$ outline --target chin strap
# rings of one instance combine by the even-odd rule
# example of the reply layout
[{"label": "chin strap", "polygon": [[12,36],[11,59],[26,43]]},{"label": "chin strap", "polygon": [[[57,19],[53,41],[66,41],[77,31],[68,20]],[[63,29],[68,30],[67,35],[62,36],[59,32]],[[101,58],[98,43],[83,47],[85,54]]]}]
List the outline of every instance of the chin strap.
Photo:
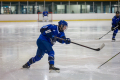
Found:
[{"label": "chin strap", "polygon": [[61,27],[62,26],[58,26],[59,32],[65,32],[63,30],[63,26]]},{"label": "chin strap", "polygon": [[118,18],[119,18],[119,16],[115,16]]}]

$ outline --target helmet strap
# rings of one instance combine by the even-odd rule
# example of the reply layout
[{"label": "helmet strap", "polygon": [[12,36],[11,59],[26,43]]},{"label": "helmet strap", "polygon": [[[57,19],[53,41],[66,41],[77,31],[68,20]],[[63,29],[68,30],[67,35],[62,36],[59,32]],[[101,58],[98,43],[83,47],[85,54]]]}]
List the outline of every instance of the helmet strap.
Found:
[{"label": "helmet strap", "polygon": [[58,28],[60,32],[64,32],[63,29],[64,25],[59,25]]}]

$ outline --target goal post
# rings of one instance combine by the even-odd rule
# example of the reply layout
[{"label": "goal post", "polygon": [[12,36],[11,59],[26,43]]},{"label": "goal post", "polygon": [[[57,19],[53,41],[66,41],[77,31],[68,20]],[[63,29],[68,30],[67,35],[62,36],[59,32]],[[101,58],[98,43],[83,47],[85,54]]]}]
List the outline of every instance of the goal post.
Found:
[{"label": "goal post", "polygon": [[[38,12],[38,22],[42,22],[43,20],[43,12]],[[48,12],[48,21],[51,22],[53,21],[52,18],[53,17],[52,14],[53,16],[52,12]]]}]

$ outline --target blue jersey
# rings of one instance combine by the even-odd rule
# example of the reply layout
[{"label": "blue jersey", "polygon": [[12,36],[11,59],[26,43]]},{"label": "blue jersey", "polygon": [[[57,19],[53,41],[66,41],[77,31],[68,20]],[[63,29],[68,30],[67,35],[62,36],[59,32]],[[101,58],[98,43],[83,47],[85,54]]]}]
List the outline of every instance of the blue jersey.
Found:
[{"label": "blue jersey", "polygon": [[53,24],[50,24],[43,26],[40,30],[41,33],[38,39],[44,40],[50,42],[52,46],[54,42],[55,43],[57,41],[61,43],[66,43],[62,40],[56,39],[55,38],[51,40],[51,38],[47,37],[45,33],[46,30],[51,30],[53,35],[57,37],[64,38],[65,40],[66,36],[65,38],[65,33],[63,32],[59,32],[58,27],[58,26]]},{"label": "blue jersey", "polygon": [[45,10],[43,13],[44,16],[47,16],[48,14],[47,10],[46,12]]},{"label": "blue jersey", "polygon": [[115,15],[112,20],[112,27],[116,27],[117,26],[119,21],[120,21],[120,16],[117,18]]}]

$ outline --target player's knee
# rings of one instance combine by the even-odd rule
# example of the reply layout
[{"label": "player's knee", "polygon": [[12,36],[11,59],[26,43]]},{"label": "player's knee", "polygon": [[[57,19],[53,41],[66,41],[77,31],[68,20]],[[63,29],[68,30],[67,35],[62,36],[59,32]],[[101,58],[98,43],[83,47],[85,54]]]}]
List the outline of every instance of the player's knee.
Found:
[{"label": "player's knee", "polygon": [[44,56],[40,55],[36,55],[35,57],[35,61],[38,61]]},{"label": "player's knee", "polygon": [[48,51],[48,55],[54,55],[54,51],[53,50],[49,52]]},{"label": "player's knee", "polygon": [[113,36],[116,36],[116,33],[113,33]]}]

